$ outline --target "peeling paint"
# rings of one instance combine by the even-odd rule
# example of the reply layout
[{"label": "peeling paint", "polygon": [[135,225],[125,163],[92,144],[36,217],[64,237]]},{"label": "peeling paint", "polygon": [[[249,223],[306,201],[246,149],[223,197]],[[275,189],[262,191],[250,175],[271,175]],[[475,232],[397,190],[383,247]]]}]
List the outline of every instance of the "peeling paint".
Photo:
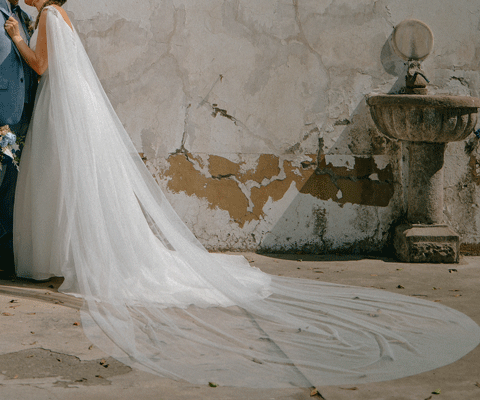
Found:
[{"label": "peeling paint", "polygon": [[[379,170],[372,158],[355,158],[353,169],[335,166],[321,158],[316,169],[296,167],[291,161],[281,161],[279,157],[268,154],[259,155],[255,168],[241,172],[241,165],[219,156],[212,155],[208,157],[208,166],[209,176],[202,173],[195,165],[194,160],[201,166],[202,160],[190,154],[176,153],[168,158],[169,168],[163,172],[163,177],[168,180],[167,188],[174,193],[184,192],[188,195],[206,199],[210,208],[228,211],[232,219],[241,227],[248,221],[259,220],[265,216],[264,207],[269,200],[274,202],[281,200],[294,182],[300,193],[308,194],[323,200],[333,200],[340,204],[346,203],[384,207],[388,206],[394,192],[392,167],[388,165],[384,170]],[[375,181],[370,178],[373,173],[377,179]],[[313,160],[316,155],[309,155]]]},{"label": "peeling paint", "polygon": [[210,209],[219,209],[228,211],[232,219],[241,227],[248,221],[258,220],[265,215],[263,209],[268,200],[277,201],[284,196],[291,184],[301,185],[312,172],[313,168],[308,172],[302,168],[303,173],[289,161],[280,162],[279,157],[268,154],[260,155],[254,168],[241,172],[241,165],[219,156],[212,155],[208,156],[208,166],[209,176],[205,175],[195,167],[193,160],[200,164],[202,160],[190,154],[177,153],[172,155],[168,158],[169,168],[162,173],[164,179],[168,180],[167,189],[174,193],[179,193],[183,192],[190,196],[207,199]]},{"label": "peeling paint", "polygon": [[[348,203],[381,207],[387,207],[394,193],[394,181],[393,170],[390,165],[382,170],[378,168],[373,158],[366,158],[356,157],[354,163],[355,168],[351,169],[344,167],[338,167],[326,162],[326,158],[320,161],[314,175],[311,176],[305,185],[301,188],[301,193],[310,194],[323,200],[332,200],[336,201],[340,204]],[[374,173],[378,179],[373,181],[370,177]],[[337,196],[340,190],[342,196]]]}]

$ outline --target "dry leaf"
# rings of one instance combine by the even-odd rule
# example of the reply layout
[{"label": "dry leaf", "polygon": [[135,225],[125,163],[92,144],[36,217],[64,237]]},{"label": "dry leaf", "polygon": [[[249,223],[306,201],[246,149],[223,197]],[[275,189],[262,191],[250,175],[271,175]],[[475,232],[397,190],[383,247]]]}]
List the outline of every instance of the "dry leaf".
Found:
[{"label": "dry leaf", "polygon": [[324,398],[320,393],[317,388],[313,388],[311,392],[310,393],[310,397],[318,396],[319,397],[322,399]]},{"label": "dry leaf", "polygon": [[30,345],[34,345],[38,343],[36,340],[35,342],[31,343],[30,344]]},{"label": "dry leaf", "polygon": [[379,275],[376,274],[372,274],[369,276],[375,277]]},{"label": "dry leaf", "polygon": [[2,315],[7,316],[12,316],[15,315],[7,312],[3,312]]},{"label": "dry leaf", "polygon": [[400,289],[405,289],[405,287],[401,285],[398,285],[397,288]]},{"label": "dry leaf", "polygon": [[449,273],[459,272],[458,271],[457,269],[449,269]]},{"label": "dry leaf", "polygon": [[424,400],[431,400],[433,396],[429,396],[429,397]]},{"label": "dry leaf", "polygon": [[340,387],[340,389],[344,390],[348,390],[353,391],[358,390],[358,387],[346,388],[344,388]]},{"label": "dry leaf", "polygon": [[16,375],[12,378],[15,379],[19,378],[18,377],[18,375]]},{"label": "dry leaf", "polygon": [[27,313],[27,315],[36,315],[36,313]]},{"label": "dry leaf", "polygon": [[74,326],[78,326],[81,324],[78,322],[74,322],[73,324]]},{"label": "dry leaf", "polygon": [[479,387],[480,389],[480,383],[478,382],[476,382],[475,386]]},{"label": "dry leaf", "polygon": [[94,346],[93,344],[89,346],[88,349],[88,350],[92,350]]}]

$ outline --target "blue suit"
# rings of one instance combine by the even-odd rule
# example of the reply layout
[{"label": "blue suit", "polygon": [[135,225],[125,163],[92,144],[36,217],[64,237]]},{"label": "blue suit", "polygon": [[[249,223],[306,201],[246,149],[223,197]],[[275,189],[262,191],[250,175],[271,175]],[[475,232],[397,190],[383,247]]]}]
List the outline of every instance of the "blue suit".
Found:
[{"label": "blue suit", "polygon": [[[10,8],[7,0],[0,0],[0,126],[9,125],[11,130],[23,141],[26,134],[32,113],[38,79],[38,75],[25,63],[17,49],[4,29],[5,22],[11,15]],[[13,227],[13,205],[17,175],[17,170],[9,157],[4,157],[4,162],[2,174],[3,178],[0,182],[0,276],[2,267],[13,267],[13,260],[11,238]],[[32,20],[28,14],[21,10],[18,15],[28,39],[30,38],[25,22]]]},{"label": "blue suit", "polygon": [[[35,96],[35,89],[37,85],[38,76],[23,60],[17,49],[4,29],[4,24],[11,14],[6,0],[0,0],[0,126],[7,125],[15,125],[20,121],[25,103],[33,103]],[[23,21],[30,21],[31,17],[23,11],[21,11],[21,20],[28,39],[29,39],[29,34]]]}]

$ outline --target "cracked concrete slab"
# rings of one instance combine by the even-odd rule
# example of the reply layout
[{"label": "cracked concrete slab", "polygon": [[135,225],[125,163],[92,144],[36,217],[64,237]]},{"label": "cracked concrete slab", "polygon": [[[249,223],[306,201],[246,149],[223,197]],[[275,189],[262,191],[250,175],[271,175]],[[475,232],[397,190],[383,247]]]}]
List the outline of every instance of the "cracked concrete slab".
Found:
[{"label": "cracked concrete slab", "polygon": [[59,379],[53,385],[66,388],[74,386],[83,385],[89,386],[94,385],[110,385],[112,382],[107,378],[125,374],[131,371],[131,368],[110,357],[104,359],[90,360],[83,361],[74,355],[64,354],[41,348],[33,348],[12,353],[8,353],[0,355],[0,372],[7,379],[17,379],[21,380],[28,379],[55,378]]},{"label": "cracked concrete slab", "polygon": [[[61,279],[40,283],[17,279],[13,281],[0,281],[0,400],[50,400],[67,397],[73,400],[118,400],[140,398],[144,400],[182,400],[193,398],[200,400],[304,400],[312,399],[310,388],[280,390],[259,390],[240,388],[218,387],[214,388],[161,378],[146,372],[130,369],[109,358],[106,354],[91,345],[78,324],[81,301],[57,292]],[[480,257],[463,257],[458,265],[427,264],[423,265],[400,263],[388,258],[378,259],[361,256],[289,254],[268,254],[243,253],[252,264],[268,273],[352,285],[372,287],[438,302],[461,311],[480,324],[480,293],[478,286],[480,275]],[[462,358],[450,365],[414,376],[391,381],[352,386],[338,386],[318,387],[325,400],[424,400],[430,397],[448,400],[475,400],[480,398],[480,346]],[[436,396],[431,393],[441,390],[441,395]]]}]

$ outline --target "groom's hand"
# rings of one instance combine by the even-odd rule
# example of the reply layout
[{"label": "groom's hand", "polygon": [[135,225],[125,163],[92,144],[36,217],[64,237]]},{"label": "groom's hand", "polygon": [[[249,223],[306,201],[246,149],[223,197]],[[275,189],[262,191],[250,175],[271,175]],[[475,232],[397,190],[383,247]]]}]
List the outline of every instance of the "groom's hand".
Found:
[{"label": "groom's hand", "polygon": [[9,18],[5,23],[5,29],[8,34],[11,38],[14,43],[17,43],[18,40],[23,40],[20,34],[20,32],[17,20],[13,17],[9,17]]}]

